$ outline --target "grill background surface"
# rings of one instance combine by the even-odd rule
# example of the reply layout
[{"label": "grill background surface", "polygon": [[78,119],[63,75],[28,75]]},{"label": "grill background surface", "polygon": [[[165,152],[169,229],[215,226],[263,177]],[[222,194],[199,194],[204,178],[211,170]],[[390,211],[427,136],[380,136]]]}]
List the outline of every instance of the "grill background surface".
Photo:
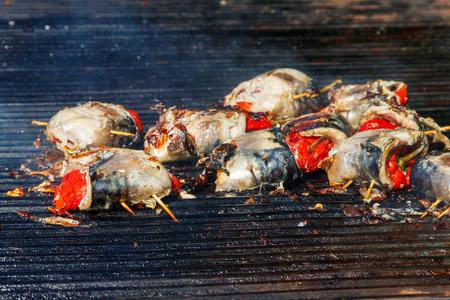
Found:
[{"label": "grill background surface", "polygon": [[[27,211],[38,217],[50,216],[46,209],[51,203],[51,196],[33,193],[17,198],[7,197],[5,192],[21,185],[27,189],[42,183],[42,178],[14,178],[9,175],[23,163],[33,166],[34,158],[41,156],[47,141],[38,149],[32,144],[43,129],[29,123],[34,120],[46,121],[61,108],[92,100],[121,104],[138,112],[146,128],[157,121],[157,114],[148,109],[158,102],[192,108],[205,108],[218,102],[240,82],[277,67],[291,67],[304,71],[323,87],[339,77],[347,84],[360,83],[381,78],[407,82],[411,108],[443,125],[449,125],[450,63],[450,4],[446,1],[328,1],[322,4],[305,1],[283,1],[275,4],[268,1],[133,1],[11,1],[1,3],[0,13],[0,285],[2,298],[54,298],[177,296],[270,297],[275,294],[286,297],[375,297],[448,296],[450,280],[450,242],[448,221],[426,218],[420,222],[399,223],[380,220],[377,224],[368,224],[367,217],[345,217],[340,204],[362,204],[361,198],[351,190],[348,194],[324,195],[312,193],[304,182],[288,190],[299,197],[293,199],[285,195],[269,195],[269,191],[241,193],[229,198],[203,191],[193,200],[165,199],[181,222],[177,224],[164,214],[157,216],[154,211],[138,210],[136,218],[121,210],[98,214],[76,213],[86,227],[66,228],[48,226],[22,218],[15,211]],[[384,207],[422,209],[414,192],[393,193],[381,203]],[[170,167],[180,177],[197,172],[192,165]],[[317,186],[326,185],[323,176],[317,175],[307,180]],[[308,210],[318,202],[324,205],[325,211]],[[256,204],[244,204],[252,194]]]}]

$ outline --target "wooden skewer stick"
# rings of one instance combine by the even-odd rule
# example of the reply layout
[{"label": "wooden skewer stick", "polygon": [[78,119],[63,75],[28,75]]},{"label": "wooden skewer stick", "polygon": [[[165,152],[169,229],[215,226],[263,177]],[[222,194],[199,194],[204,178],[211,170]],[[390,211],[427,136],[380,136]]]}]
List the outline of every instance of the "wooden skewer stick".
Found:
[{"label": "wooden skewer stick", "polygon": [[436,218],[439,219],[450,212],[450,207],[449,207]]},{"label": "wooden skewer stick", "polygon": [[178,223],[179,221],[177,219],[170,210],[162,201],[157,195],[153,194],[152,196],[163,209]]},{"label": "wooden skewer stick", "polygon": [[[438,205],[442,200],[440,199],[436,200],[428,209],[431,209]],[[428,213],[428,211],[425,211],[421,217],[418,219],[421,219],[427,215]]]},{"label": "wooden skewer stick", "polygon": [[75,155],[75,153],[69,148],[65,145],[64,148],[70,155]]},{"label": "wooden skewer stick", "polygon": [[[433,134],[437,132],[437,130],[428,130],[430,131],[425,131],[424,134],[429,135],[429,134]],[[445,126],[440,128],[441,131],[445,131],[450,130],[450,126]]]},{"label": "wooden skewer stick", "polygon": [[421,219],[425,217],[428,213],[426,210],[421,216],[419,219]]},{"label": "wooden skewer stick", "polygon": [[314,94],[310,96],[312,97],[310,98],[314,98],[320,95],[318,94]]},{"label": "wooden skewer stick", "polygon": [[48,122],[38,121],[34,120],[30,123],[33,125],[44,126],[48,126]]},{"label": "wooden skewer stick", "polygon": [[344,190],[353,183],[353,180],[349,180],[344,186],[343,185],[341,189]]},{"label": "wooden skewer stick", "polygon": [[322,93],[332,88],[337,85],[342,83],[343,81],[340,79],[335,80],[334,82],[327,86],[319,90],[319,93]]},{"label": "wooden skewer stick", "polygon": [[[134,136],[135,134],[128,132],[118,131],[114,130],[110,130],[111,135],[112,134],[128,136]],[[30,123],[33,125],[44,126],[48,126],[48,122],[38,121],[34,120]]]},{"label": "wooden skewer stick", "polygon": [[364,198],[365,199],[369,198],[371,191],[375,183],[375,179],[374,178],[371,182],[366,194]]},{"label": "wooden skewer stick", "polygon": [[119,135],[130,136],[134,136],[135,134],[127,132],[118,131],[114,130],[110,130],[110,133],[113,134]]},{"label": "wooden skewer stick", "polygon": [[314,91],[310,91],[308,92],[304,92],[306,93],[299,94],[293,97],[293,99],[298,99],[303,97],[314,93]]},{"label": "wooden skewer stick", "polygon": [[131,209],[125,202],[121,201],[120,204],[129,212],[133,215],[136,216],[136,215]]}]

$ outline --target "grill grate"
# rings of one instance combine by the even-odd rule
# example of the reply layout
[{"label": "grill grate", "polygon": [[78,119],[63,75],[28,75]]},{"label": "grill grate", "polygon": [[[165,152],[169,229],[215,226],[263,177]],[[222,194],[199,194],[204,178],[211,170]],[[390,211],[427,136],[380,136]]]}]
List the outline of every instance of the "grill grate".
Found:
[{"label": "grill grate", "polygon": [[[75,213],[83,226],[75,228],[47,226],[20,216],[16,211],[26,211],[36,217],[48,217],[52,196],[32,193],[16,198],[6,196],[6,192],[20,186],[28,189],[41,183],[43,179],[34,177],[17,179],[9,175],[23,164],[36,168],[35,160],[51,144],[44,140],[39,150],[32,144],[43,129],[30,124],[32,120],[46,121],[61,108],[92,100],[116,103],[137,111],[145,126],[153,125],[159,116],[148,108],[159,102],[193,108],[205,108],[218,102],[240,82],[276,67],[290,67],[305,71],[323,87],[339,77],[346,83],[361,83],[379,78],[401,80],[407,83],[412,108],[444,125],[448,125],[450,85],[448,57],[450,48],[448,4],[429,4],[425,10],[422,4],[403,1],[373,3],[373,1],[312,3],[300,1],[284,1],[273,4],[231,0],[212,2],[178,1],[178,5],[168,5],[163,1],[83,1],[75,3],[68,1],[13,1],[2,9],[0,29],[3,62],[0,73],[0,298],[136,298],[148,296],[179,297],[209,296],[216,297],[354,298],[430,296],[450,296],[450,243],[448,219],[439,220],[409,216],[412,222],[391,222],[369,216],[345,217],[342,205],[365,205],[352,188],[346,194],[326,195],[313,193],[305,182],[326,186],[324,174],[313,175],[287,189],[290,195],[270,195],[268,190],[232,194],[213,194],[210,188],[196,192],[197,199],[179,200],[174,197],[164,198],[181,223],[176,224],[163,212],[160,216],[149,210],[136,210],[137,218],[121,209],[102,213]],[[410,209],[423,212],[417,193],[406,191],[391,194],[379,204],[394,213]],[[169,166],[175,176],[191,176],[199,172],[193,164]],[[323,204],[324,211],[310,210],[317,203]],[[245,204],[251,196],[255,204]]]}]

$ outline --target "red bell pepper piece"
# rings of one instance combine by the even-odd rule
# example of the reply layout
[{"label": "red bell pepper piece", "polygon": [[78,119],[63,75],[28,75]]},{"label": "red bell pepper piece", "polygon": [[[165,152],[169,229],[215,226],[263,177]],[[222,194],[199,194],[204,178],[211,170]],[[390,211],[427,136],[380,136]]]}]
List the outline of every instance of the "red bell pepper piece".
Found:
[{"label": "red bell pepper piece", "polygon": [[404,188],[409,186],[410,184],[410,177],[411,167],[414,163],[414,160],[412,160],[406,165],[409,167],[407,171],[406,172],[398,168],[397,161],[397,156],[394,152],[387,162],[387,168],[389,172],[391,179],[393,183],[393,189],[395,190]]},{"label": "red bell pepper piece", "polygon": [[250,110],[252,105],[254,104],[250,102],[238,102],[236,103],[238,107],[242,108],[244,111],[248,111]]},{"label": "red bell pepper piece", "polygon": [[327,139],[322,142],[315,145],[312,150],[310,146],[320,139],[320,137],[304,137],[298,132],[292,131],[286,139],[285,137],[285,142],[287,143],[291,150],[299,167],[303,171],[308,172],[312,172],[318,169],[322,164],[324,159],[328,156],[328,152],[334,147],[330,140]]},{"label": "red bell pepper piece", "polygon": [[52,203],[57,209],[51,210],[59,214],[63,214],[70,210],[74,210],[78,208],[79,204],[86,195],[87,191],[87,184],[86,176],[88,176],[87,171],[78,169],[73,171],[72,171],[64,176],[61,183],[55,190],[55,195],[54,200]]},{"label": "red bell pepper piece", "polygon": [[142,123],[138,116],[138,114],[133,110],[128,110],[128,111],[132,116],[135,121],[138,128],[140,134],[142,134]]},{"label": "red bell pepper piece", "polygon": [[395,94],[400,98],[400,104],[402,105],[406,105],[409,99],[408,100],[407,93],[407,85],[403,83],[395,90]]},{"label": "red bell pepper piece", "polygon": [[264,113],[247,113],[245,114],[246,118],[246,132],[254,131],[259,130],[272,128],[273,126],[269,121],[267,117]]},{"label": "red bell pepper piece", "polygon": [[180,180],[169,172],[168,173],[172,183],[171,188],[171,193],[176,194],[178,194],[180,192],[181,188],[181,184]]},{"label": "red bell pepper piece", "polygon": [[394,124],[383,119],[373,119],[366,122],[360,127],[359,132],[368,130],[381,129],[394,129],[398,127],[398,126]]}]

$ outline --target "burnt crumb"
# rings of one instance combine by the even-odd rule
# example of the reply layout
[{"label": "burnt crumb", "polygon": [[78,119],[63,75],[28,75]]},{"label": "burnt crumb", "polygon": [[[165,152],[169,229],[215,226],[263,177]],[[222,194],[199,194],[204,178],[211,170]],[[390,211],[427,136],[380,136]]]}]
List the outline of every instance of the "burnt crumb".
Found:
[{"label": "burnt crumb", "polygon": [[450,223],[448,222],[444,222],[446,223],[441,223],[433,227],[435,228],[433,228],[435,231],[450,230]]},{"label": "burnt crumb", "polygon": [[304,220],[306,221],[302,221],[298,223],[298,227],[303,227],[308,225],[308,220]]},{"label": "burnt crumb", "polygon": [[313,193],[326,194],[331,194],[331,193],[335,194],[346,193],[346,190],[343,190],[340,186],[334,187],[318,188],[314,187],[311,183],[309,183],[307,184],[311,191],[315,192]]},{"label": "burnt crumb", "polygon": [[296,194],[291,194],[293,195],[290,194],[286,194],[293,200],[294,200],[298,198],[298,195]]},{"label": "burnt crumb", "polygon": [[419,202],[419,203],[427,209],[431,206],[431,202],[427,199],[421,199],[417,201]]},{"label": "burnt crumb", "polygon": [[317,203],[314,207],[308,207],[308,210],[315,210],[326,211],[328,210],[324,209],[322,204],[321,203]]},{"label": "burnt crumb", "polygon": [[363,216],[362,221],[364,224],[373,225],[378,224],[379,220],[375,219],[372,219],[364,217]]},{"label": "burnt crumb", "polygon": [[245,201],[246,206],[247,205],[251,204],[255,204],[256,202],[254,198],[252,197],[251,197]]},{"label": "burnt crumb", "polygon": [[13,190],[9,191],[7,191],[7,196],[12,197],[21,197],[25,195],[26,194],[25,189],[24,187],[18,187]]},{"label": "burnt crumb", "polygon": [[33,143],[34,146],[39,149],[41,145],[42,139],[41,140],[41,136],[39,133],[36,139]]},{"label": "burnt crumb", "polygon": [[260,201],[261,204],[267,204],[271,202],[264,198],[261,198]]},{"label": "burnt crumb", "polygon": [[29,212],[23,211],[17,211],[17,215],[18,214],[23,217],[25,217],[28,221],[30,218],[31,214]]},{"label": "burnt crumb", "polygon": [[283,185],[281,185],[274,190],[269,193],[269,195],[284,195],[285,193],[285,191]]},{"label": "burnt crumb", "polygon": [[371,213],[371,210],[368,208],[364,206],[363,207],[354,205],[346,204],[345,205],[341,205],[343,211],[346,216],[353,217],[357,217],[369,214]]}]

